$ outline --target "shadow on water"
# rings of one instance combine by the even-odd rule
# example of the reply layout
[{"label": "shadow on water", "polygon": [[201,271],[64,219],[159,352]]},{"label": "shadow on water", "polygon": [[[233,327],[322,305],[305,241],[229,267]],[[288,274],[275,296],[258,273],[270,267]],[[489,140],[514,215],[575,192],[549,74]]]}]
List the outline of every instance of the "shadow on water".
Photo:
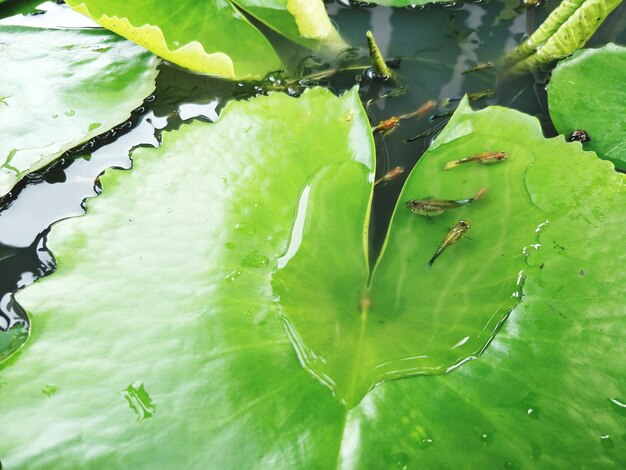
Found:
[{"label": "shadow on water", "polygon": [[[545,89],[547,76],[525,77],[503,82],[497,79],[497,69],[491,68],[463,74],[468,69],[482,63],[494,63],[540,24],[557,2],[527,10],[513,0],[394,9],[368,5],[351,5],[348,0],[326,1],[331,17],[348,43],[359,48],[341,57],[357,64],[356,70],[350,70],[305,84],[327,86],[339,93],[359,83],[363,102],[374,101],[366,108],[373,126],[387,118],[411,112],[429,100],[437,100],[437,106],[430,114],[419,119],[406,119],[391,135],[377,137],[377,178],[398,165],[406,169],[402,176],[376,190],[371,225],[371,253],[379,252],[392,212],[406,176],[447,121],[458,101],[466,93],[489,92],[473,101],[474,108],[497,104],[515,108],[538,117],[547,136],[556,134],[548,116]],[[110,131],[66,153],[62,159],[28,177],[0,202],[0,357],[25,340],[29,319],[13,299],[13,292],[54,270],[54,260],[45,247],[46,235],[54,222],[85,213],[84,199],[100,193],[98,176],[109,167],[131,168],[129,151],[138,146],[158,146],[161,132],[176,129],[191,119],[214,121],[225,104],[231,99],[245,99],[269,91],[267,87],[297,96],[304,87],[285,85],[279,75],[264,83],[236,83],[198,75],[164,64],[160,68],[156,91],[128,120]],[[366,68],[365,32],[371,29],[386,59],[400,59],[396,82],[383,83],[371,80],[362,70]],[[590,46],[626,40],[626,5],[622,5],[590,41]],[[48,2],[48,13],[3,21],[26,21],[32,25],[49,25],[45,18],[63,18],[72,23],[75,14],[65,6],[56,6]],[[32,9],[38,2],[19,3],[11,1],[0,8],[0,18],[16,14],[18,6]],[[402,92],[383,99],[378,97],[401,87]],[[289,55],[294,49],[282,43],[282,53]]]}]

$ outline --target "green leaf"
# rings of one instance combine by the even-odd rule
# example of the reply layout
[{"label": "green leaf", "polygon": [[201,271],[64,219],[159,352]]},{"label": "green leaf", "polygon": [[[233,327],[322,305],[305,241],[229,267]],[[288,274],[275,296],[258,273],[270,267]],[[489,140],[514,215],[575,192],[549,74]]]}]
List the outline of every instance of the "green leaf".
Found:
[{"label": "green leaf", "polygon": [[[626,220],[623,178],[589,152],[581,152],[579,143],[565,144],[561,137],[544,141],[537,121],[512,110],[490,108],[473,114],[462,108],[411,175],[405,194],[429,161],[461,147],[470,152],[492,139],[516,149],[509,163],[521,153],[531,153],[534,159],[522,176],[535,209],[548,214],[548,223],[538,234],[539,249],[529,254],[522,300],[481,357],[446,375],[417,380],[396,380],[375,388],[358,406],[349,412],[345,427],[354,440],[344,439],[346,452],[340,466],[377,468],[394,465],[424,468],[460,467],[485,468],[618,468],[626,456],[623,434],[626,368],[623,359],[625,309],[621,295],[626,278],[620,240]],[[467,296],[457,295],[456,286],[452,293],[459,303],[467,302]],[[514,206],[507,195],[495,203]],[[476,271],[489,267],[489,259],[475,267]],[[461,290],[467,279],[459,279],[458,286]]]},{"label": "green leaf", "polygon": [[19,14],[28,14],[37,11],[37,7],[43,3],[41,0],[0,0],[0,18],[3,18]]},{"label": "green leaf", "polygon": [[[18,324],[10,328],[6,331],[0,330],[0,364],[17,352],[27,341],[29,333],[28,326],[23,323],[18,323]],[[2,385],[0,381],[0,389]]]},{"label": "green leaf", "polygon": [[511,70],[516,73],[530,71],[544,67],[550,63],[567,57],[585,45],[612,11],[621,4],[623,0],[564,0],[559,5],[530,37],[510,53],[504,62],[509,66],[514,65]]},{"label": "green leaf", "polygon": [[27,174],[43,167],[71,148],[109,130],[129,117],[131,111],[142,103],[144,98],[154,90],[158,62],[154,56],[133,44],[105,31],[91,30],[51,30],[0,25],[0,125],[3,135],[0,145],[0,197],[8,193],[15,184]]},{"label": "green leaf", "polygon": [[[519,283],[527,266],[525,252],[537,246],[536,233],[545,222],[569,215],[568,201],[577,193],[586,198],[590,188],[568,174],[565,184],[579,188],[569,188],[540,181],[531,186],[528,181],[536,168],[546,164],[537,155],[540,148],[565,162],[576,147],[543,139],[534,119],[520,115],[515,121],[533,132],[523,132],[524,139],[513,138],[520,129],[491,130],[486,136],[474,131],[481,126],[485,130],[492,122],[511,122],[511,111],[500,108],[490,109],[488,114],[472,113],[465,100],[445,133],[435,143],[413,171],[400,197],[384,252],[368,285],[368,270],[360,237],[369,204],[369,184],[350,183],[351,198],[342,197],[334,203],[340,189],[320,191],[319,202],[312,189],[307,208],[308,221],[296,238],[285,268],[278,272],[274,283],[301,361],[348,405],[358,403],[369,389],[379,382],[409,375],[440,374],[451,370],[482,352],[519,298]],[[432,220],[414,215],[404,207],[404,201],[432,196],[448,200],[464,199],[482,188],[488,188],[488,195],[471,205],[451,211]],[[472,220],[471,240],[464,240],[451,248],[431,267],[428,263],[449,228],[460,220]],[[487,151],[505,151],[511,159],[495,165],[466,164],[450,171],[442,171],[446,162]],[[537,196],[552,201],[550,206],[543,207],[537,203]],[[331,218],[327,212],[330,205],[337,214]]]},{"label": "green leaf", "polygon": [[[228,105],[216,125],[195,123],[165,137],[161,149],[135,151],[133,172],[108,172],[102,180],[104,193],[89,204],[89,216],[64,222],[53,229],[49,242],[58,263],[58,271],[18,295],[33,318],[32,340],[0,369],[0,416],[0,453],[6,466],[189,466],[298,468],[479,467],[597,467],[616,466],[626,457],[621,436],[624,398],[622,272],[623,180],[607,163],[560,138],[544,140],[537,120],[515,111],[495,107],[472,113],[465,99],[449,125],[411,174],[398,205],[384,252],[371,280],[369,323],[384,305],[392,332],[364,345],[360,358],[348,346],[368,279],[364,231],[369,210],[373,148],[366,117],[355,92],[338,99],[323,90],[311,90],[298,100],[278,95]],[[385,352],[417,360],[426,327],[434,341],[477,329],[475,321],[494,325],[480,312],[465,310],[468,304],[485,302],[488,310],[501,298],[507,307],[516,288],[518,262],[526,270],[523,298],[480,357],[447,374],[384,382],[356,403],[375,377],[367,368]],[[458,197],[488,186],[485,198],[429,222],[405,211],[404,199],[423,196]],[[276,313],[279,302],[304,362],[309,344],[321,364],[307,363],[310,372],[336,379],[338,397],[355,407],[347,409],[299,365]],[[474,221],[469,237],[450,247],[427,272],[425,266],[450,222],[467,215]],[[441,169],[447,161],[494,147],[510,153],[510,159],[494,165],[465,164],[447,172]],[[343,347],[349,380],[344,380],[336,351],[315,350],[324,338],[331,348]],[[318,331],[318,314],[332,323],[332,339]],[[441,347],[432,362],[446,363],[450,352]],[[441,282],[424,291],[427,275]],[[400,353],[392,338],[410,348]],[[311,314],[295,312],[299,301]],[[407,306],[398,310],[388,299]]]},{"label": "green leaf", "polygon": [[[54,227],[48,241],[58,263],[57,273],[17,295],[32,315],[32,340],[0,370],[0,417],[0,454],[6,467],[71,465],[79,460],[88,466],[201,466],[208,462],[219,468],[280,465],[298,467],[317,461],[322,467],[334,464],[344,408],[300,367],[276,312],[269,282],[278,256],[285,251],[300,192],[314,174],[330,164],[351,161],[359,167],[373,169],[373,144],[370,129],[356,90],[339,99],[324,89],[315,89],[296,99],[277,94],[247,102],[230,102],[215,125],[196,122],[164,137],[160,149],[139,149],[133,153],[134,168],[132,172],[112,171],[102,176],[103,194],[89,203],[89,216],[70,220]],[[324,408],[312,413],[295,412],[294,404],[321,403]],[[51,398],[41,392],[46,385],[58,388]]]},{"label": "green leaf", "polygon": [[623,113],[626,106],[626,90],[623,85],[626,66],[626,48],[613,44],[608,44],[602,48],[582,50],[560,63],[554,71],[548,87],[549,108],[552,121],[559,132],[567,136],[576,129],[583,129],[590,135],[591,141],[584,144],[586,149],[595,151],[600,157],[610,160],[620,169],[626,169],[626,118]]},{"label": "green leaf", "polygon": [[244,79],[259,78],[282,67],[281,61],[269,41],[258,28],[251,23],[242,10],[264,23],[282,35],[307,47],[318,46],[323,43],[342,44],[341,39],[329,20],[321,0],[225,0],[206,2],[187,0],[177,2],[174,9],[170,3],[157,0],[145,0],[130,2],[122,0],[68,0],[68,4],[77,11],[90,17],[103,26],[143,46],[167,60],[193,71],[230,78]]}]

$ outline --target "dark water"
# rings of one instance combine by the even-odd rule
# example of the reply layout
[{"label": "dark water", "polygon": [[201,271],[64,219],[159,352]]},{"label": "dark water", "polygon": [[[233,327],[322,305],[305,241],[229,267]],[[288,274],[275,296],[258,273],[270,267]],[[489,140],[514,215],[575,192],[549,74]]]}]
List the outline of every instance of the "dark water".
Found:
[{"label": "dark water", "polygon": [[[326,2],[332,18],[349,44],[361,48],[342,55],[342,65],[356,68],[317,81],[339,93],[359,83],[364,104],[400,87],[405,91],[400,95],[377,100],[367,108],[373,125],[389,117],[410,112],[429,100],[437,100],[438,107],[422,118],[403,121],[395,133],[377,139],[378,177],[397,165],[405,168],[404,175],[376,191],[371,225],[372,251],[378,250],[397,196],[407,174],[445,123],[462,94],[493,90],[493,96],[474,100],[475,108],[496,104],[515,108],[539,117],[547,136],[555,134],[547,113],[545,89],[546,75],[501,81],[495,68],[466,74],[461,72],[480,63],[496,62],[538,26],[557,3],[553,1],[538,7],[525,9],[516,1],[509,0],[396,9],[366,6],[350,6],[348,0]],[[45,246],[46,235],[54,222],[84,213],[83,200],[99,193],[98,175],[110,167],[130,168],[129,150],[140,145],[158,145],[161,131],[175,129],[190,119],[214,121],[223,105],[231,99],[245,99],[268,90],[269,82],[254,84],[234,83],[196,75],[162,64],[156,90],[128,120],[109,132],[69,152],[59,161],[25,179],[14,191],[0,202],[0,358],[23,341],[29,320],[13,299],[13,293],[54,269],[54,259]],[[10,17],[3,22],[52,27],[87,27],[90,22],[62,5],[48,2],[41,9],[43,14]],[[400,60],[396,81],[381,83],[366,75],[365,33],[371,29],[385,57]],[[611,16],[590,42],[590,46],[625,41],[626,5],[622,5]],[[33,11],[38,1],[13,0],[0,7],[0,17],[15,15],[19,9]],[[324,63],[305,62],[313,75],[328,68]],[[295,94],[302,90],[297,86],[285,86],[283,91]],[[404,141],[426,131],[428,135],[408,143]]]}]

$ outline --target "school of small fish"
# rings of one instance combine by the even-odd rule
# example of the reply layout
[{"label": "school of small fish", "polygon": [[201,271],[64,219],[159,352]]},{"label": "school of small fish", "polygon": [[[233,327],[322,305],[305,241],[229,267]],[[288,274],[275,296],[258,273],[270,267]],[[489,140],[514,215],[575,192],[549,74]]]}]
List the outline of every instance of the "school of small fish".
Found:
[{"label": "school of small fish", "polygon": [[[484,196],[487,192],[487,188],[481,188],[473,196],[463,199],[453,200],[430,197],[419,199],[411,199],[405,203],[405,207],[413,213],[425,217],[431,222],[431,217],[438,216],[452,209],[473,204]],[[424,116],[437,107],[437,101],[430,100],[413,112],[388,118],[378,123],[373,129],[373,133],[385,136],[394,131],[400,124],[402,120]],[[473,162],[483,164],[494,164],[507,160],[508,156],[504,151],[486,151],[448,162],[444,165],[443,170],[449,170]],[[432,266],[437,258],[452,245],[458,242],[467,232],[471,227],[471,222],[467,220],[459,220],[453,227],[449,229],[433,255],[427,265]],[[368,31],[367,38],[372,67],[375,77],[386,80],[392,76],[373,37],[372,33]],[[375,187],[382,186],[392,181],[404,173],[404,167],[395,167],[373,183]],[[495,95],[495,89],[488,89],[483,91],[468,94],[469,100],[476,100]],[[465,70],[462,74],[477,72],[495,67],[492,63],[484,63]],[[572,133],[571,140],[581,140],[587,137],[585,131],[579,130]],[[429,130],[404,142],[408,142],[427,136],[437,130]],[[442,115],[434,115],[431,119],[443,116],[449,113]],[[397,93],[404,93],[403,89]]]}]

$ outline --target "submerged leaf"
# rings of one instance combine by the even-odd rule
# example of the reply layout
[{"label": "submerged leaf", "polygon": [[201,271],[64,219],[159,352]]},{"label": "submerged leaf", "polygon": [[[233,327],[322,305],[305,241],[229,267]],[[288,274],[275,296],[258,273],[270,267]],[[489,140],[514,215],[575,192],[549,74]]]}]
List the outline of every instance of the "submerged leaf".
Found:
[{"label": "submerged leaf", "polygon": [[558,131],[568,137],[575,130],[585,130],[591,140],[584,144],[584,148],[595,151],[600,157],[612,161],[618,168],[626,170],[626,88],[624,84],[626,65],[626,47],[610,44],[598,49],[586,49],[559,63],[552,75],[548,88],[550,117]]},{"label": "submerged leaf", "polygon": [[109,130],[129,117],[131,111],[142,103],[155,87],[157,59],[141,48],[106,31],[92,30],[54,30],[8,26],[0,26],[0,126],[3,136],[0,142],[0,197],[8,193],[15,184],[27,174],[43,167],[71,148]]},{"label": "submerged leaf", "polygon": [[259,78],[270,72],[280,69],[282,65],[277,53],[262,32],[246,17],[245,12],[254,17],[290,40],[311,48],[324,44],[342,44],[341,39],[328,18],[321,0],[228,0],[201,2],[194,0],[177,1],[175,9],[170,3],[157,0],[142,0],[130,2],[123,0],[67,0],[68,4],[77,11],[84,14],[105,27],[145,47],[166,60],[196,72],[238,79]]}]

